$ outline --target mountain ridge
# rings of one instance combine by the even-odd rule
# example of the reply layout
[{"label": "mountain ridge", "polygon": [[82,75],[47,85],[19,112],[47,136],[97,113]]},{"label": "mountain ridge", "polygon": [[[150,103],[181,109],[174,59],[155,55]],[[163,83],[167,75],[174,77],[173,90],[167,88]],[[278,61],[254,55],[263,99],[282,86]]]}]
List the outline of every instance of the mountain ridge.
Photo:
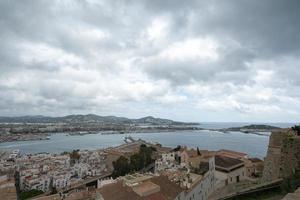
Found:
[{"label": "mountain ridge", "polygon": [[94,114],[88,114],[84,115],[80,114],[76,114],[74,115],[68,115],[60,117],[54,117],[39,115],[29,115],[12,117],[0,116],[0,123],[106,123],[129,124],[141,124],[164,125],[195,125],[199,123],[182,122],[171,120],[170,119],[156,118],[152,116],[148,116],[140,118],[134,119],[124,117],[112,116],[102,116]]}]

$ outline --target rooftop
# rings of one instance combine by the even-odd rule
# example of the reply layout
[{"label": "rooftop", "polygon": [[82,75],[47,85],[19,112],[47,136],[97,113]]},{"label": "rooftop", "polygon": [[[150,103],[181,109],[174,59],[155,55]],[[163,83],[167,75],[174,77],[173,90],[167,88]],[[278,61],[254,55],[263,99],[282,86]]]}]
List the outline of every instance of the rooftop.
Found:
[{"label": "rooftop", "polygon": [[230,150],[224,149],[222,149],[218,151],[219,156],[220,155],[222,155],[238,158],[243,158],[248,156],[249,155],[241,152],[238,152]]},{"label": "rooftop", "polygon": [[124,184],[123,180],[119,180],[118,182],[110,184],[104,186],[98,190],[100,192],[104,199],[113,200],[127,199],[134,200],[144,199],[147,200],[154,200],[175,199],[182,190],[177,184],[173,183],[165,176],[153,176],[152,178],[146,181],[143,181],[131,187],[125,184]]},{"label": "rooftop", "polygon": [[137,173],[135,174],[127,175],[121,178],[124,180],[124,181],[128,186],[132,186],[138,183],[151,179],[154,176],[150,175],[142,174]]},{"label": "rooftop", "polygon": [[262,162],[264,161],[258,158],[250,158],[247,160],[249,160],[254,163]]},{"label": "rooftop", "polygon": [[160,186],[159,186],[155,184],[150,181],[146,181],[146,182],[141,183],[136,186],[132,187],[133,191],[138,194],[138,195],[142,197],[144,196],[148,196],[155,193],[160,191]]},{"label": "rooftop", "polygon": [[232,158],[230,157],[217,155],[216,157],[215,155],[215,163],[216,167],[226,168],[230,168],[238,166],[244,163],[243,162],[243,161],[238,159]]}]

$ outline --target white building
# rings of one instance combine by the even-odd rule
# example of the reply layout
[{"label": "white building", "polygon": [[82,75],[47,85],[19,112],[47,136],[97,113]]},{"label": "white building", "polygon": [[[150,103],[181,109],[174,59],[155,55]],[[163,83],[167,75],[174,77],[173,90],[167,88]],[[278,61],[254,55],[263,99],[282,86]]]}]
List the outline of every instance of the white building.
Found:
[{"label": "white building", "polygon": [[216,174],[217,187],[219,188],[229,185],[227,184],[231,184],[239,182],[247,178],[246,177],[244,162],[241,160],[229,157],[216,155],[218,156],[215,156]]},{"label": "white building", "polygon": [[164,170],[169,169],[177,169],[179,167],[179,163],[176,161],[177,153],[178,152],[168,152],[170,153],[165,153],[161,154],[161,158],[157,159],[155,162],[155,173],[158,173]]},{"label": "white building", "polygon": [[210,157],[207,162],[203,162],[199,165],[202,170],[201,175],[197,174],[190,173],[189,175],[189,179],[188,179],[184,182],[184,186],[188,188],[185,192],[184,200],[207,200],[212,193],[214,192],[215,188],[215,162],[214,157]]},{"label": "white building", "polygon": [[57,188],[55,189],[59,189],[68,188],[66,187],[70,186],[70,176],[67,176],[61,175],[59,176],[53,177],[53,187]]},{"label": "white building", "polygon": [[39,172],[40,174],[39,169],[27,169],[29,170],[24,170],[20,171],[20,179],[19,177],[20,185],[20,189],[23,190],[25,189],[25,185],[24,184],[25,180],[30,178],[34,177],[36,178],[37,176],[38,178]]},{"label": "white building", "polygon": [[51,179],[47,176],[34,177],[36,176],[32,177],[27,177],[24,179],[23,186],[23,190],[32,190],[34,189],[39,190],[45,192],[47,192],[49,190],[50,186],[50,181]]},{"label": "white building", "polygon": [[101,188],[106,185],[109,184],[115,183],[118,181],[112,178],[107,178],[109,179],[100,179],[102,180],[98,179],[97,184],[97,188]]},{"label": "white building", "polygon": [[78,163],[74,165],[73,170],[73,174],[76,175],[80,178],[82,178],[86,176],[87,174],[88,176],[88,171],[89,167],[88,164],[82,163]]}]

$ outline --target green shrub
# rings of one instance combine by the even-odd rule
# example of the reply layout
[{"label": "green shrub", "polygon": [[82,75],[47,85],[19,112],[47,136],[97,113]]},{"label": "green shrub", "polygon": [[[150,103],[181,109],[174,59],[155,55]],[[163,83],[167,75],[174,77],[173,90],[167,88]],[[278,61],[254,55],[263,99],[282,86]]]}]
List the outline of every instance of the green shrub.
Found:
[{"label": "green shrub", "polygon": [[23,191],[20,193],[20,199],[23,200],[31,198],[35,196],[37,196],[44,193],[42,192],[44,191],[37,190],[33,189],[35,190]]},{"label": "green shrub", "polygon": [[141,170],[148,166],[149,165],[155,161],[152,159],[152,155],[155,150],[156,152],[156,149],[152,147],[147,147],[146,145],[142,144],[138,153],[134,154],[129,159],[125,158],[127,157],[121,156],[115,161],[113,163],[114,170],[112,176],[115,178],[119,176],[123,176],[129,173]]}]

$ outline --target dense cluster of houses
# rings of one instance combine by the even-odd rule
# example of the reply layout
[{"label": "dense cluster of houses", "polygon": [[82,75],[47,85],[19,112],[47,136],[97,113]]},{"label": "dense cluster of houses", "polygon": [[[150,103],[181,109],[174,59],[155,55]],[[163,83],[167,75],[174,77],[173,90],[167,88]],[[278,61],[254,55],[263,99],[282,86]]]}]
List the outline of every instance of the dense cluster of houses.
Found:
[{"label": "dense cluster of houses", "polygon": [[[39,200],[56,199],[99,199],[103,200],[126,199],[163,199],[186,200],[207,200],[217,191],[228,186],[236,184],[246,181],[254,181],[261,176],[263,168],[263,161],[257,158],[249,158],[247,154],[226,150],[213,151],[194,149],[179,146],[174,149],[155,144],[151,144],[138,140],[113,148],[92,151],[84,150],[76,152],[80,155],[75,161],[70,154],[64,154],[60,155],[45,153],[30,155],[20,155],[15,153],[9,158],[15,164],[6,168],[14,168],[18,173],[17,181],[22,191],[29,191],[34,189],[42,191],[48,194],[54,190],[59,192],[92,177],[98,177],[113,170],[112,162],[116,160],[121,156],[128,157],[134,153],[138,152],[141,144],[152,145],[156,150],[153,156],[155,160],[154,167],[146,172],[138,172],[114,179],[110,178],[98,179],[97,187],[82,190],[72,191],[66,194],[59,193],[49,196],[40,197]],[[5,162],[1,162],[3,167]]]},{"label": "dense cluster of houses", "polygon": [[[96,189],[89,192],[84,191],[80,194],[85,194],[84,198],[103,200],[132,199],[145,199],[149,200],[154,199],[195,200],[207,200],[217,191],[231,185],[246,181],[254,181],[261,176],[263,165],[263,161],[257,158],[249,158],[247,154],[227,150],[211,151],[195,149],[189,149],[186,147],[179,147],[174,149],[164,148],[156,158],[153,172],[131,174],[115,179],[110,178],[108,179],[98,180],[98,185]],[[71,195],[65,199],[77,199]]]},{"label": "dense cluster of houses", "polygon": [[106,171],[105,155],[101,152],[95,151],[79,151],[80,159],[76,161],[72,166],[70,163],[70,158],[69,154],[65,155],[55,155],[46,153],[42,154],[30,155],[25,155],[15,160],[18,167],[17,171],[19,172],[19,182],[21,190],[30,190],[34,189],[43,191],[44,192],[48,192],[53,189],[57,190],[64,189],[69,187],[73,184],[75,184],[87,177],[91,177],[100,175]]}]

